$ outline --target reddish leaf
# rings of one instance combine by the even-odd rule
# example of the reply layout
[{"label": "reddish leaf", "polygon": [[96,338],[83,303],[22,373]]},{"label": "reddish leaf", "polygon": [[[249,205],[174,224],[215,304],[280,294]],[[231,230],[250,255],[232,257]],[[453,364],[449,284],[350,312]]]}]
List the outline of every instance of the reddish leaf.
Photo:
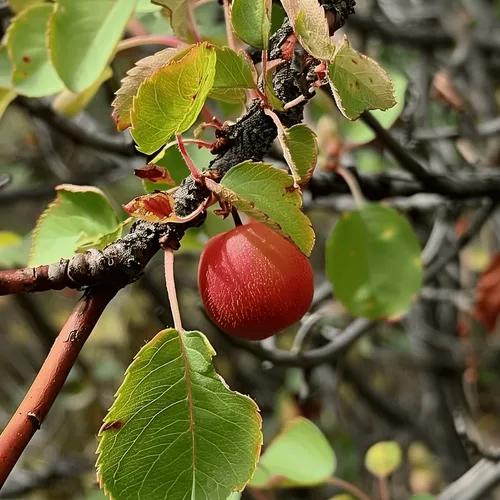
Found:
[{"label": "reddish leaf", "polygon": [[128,71],[126,77],[122,79],[120,88],[116,93],[116,97],[112,103],[113,111],[112,115],[119,131],[126,130],[130,125],[130,115],[133,103],[133,99],[137,92],[142,82],[151,76],[157,71],[164,66],[179,52],[177,49],[167,48],[136,62],[135,66]]},{"label": "reddish leaf", "polygon": [[155,164],[151,163],[139,169],[135,169],[134,172],[136,176],[142,179],[146,179],[153,183],[160,182],[174,187],[176,183],[167,170]]},{"label": "reddish leaf", "polygon": [[494,330],[500,315],[500,254],[497,254],[493,259],[490,265],[479,279],[476,289],[476,303],[474,313],[477,320],[485,326],[490,332]]},{"label": "reddish leaf", "polygon": [[123,207],[126,212],[133,217],[155,223],[160,222],[165,222],[176,218],[173,209],[174,205],[174,201],[168,193],[164,192],[157,192],[135,198]]}]

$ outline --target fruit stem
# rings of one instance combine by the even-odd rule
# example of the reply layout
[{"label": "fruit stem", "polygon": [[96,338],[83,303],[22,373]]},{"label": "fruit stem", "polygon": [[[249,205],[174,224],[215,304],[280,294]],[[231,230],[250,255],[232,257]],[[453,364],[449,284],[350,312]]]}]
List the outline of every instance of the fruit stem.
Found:
[{"label": "fruit stem", "polygon": [[167,247],[164,251],[165,282],[172,314],[175,329],[180,332],[184,331],[182,324],[178,302],[176,291],[174,273],[174,251]]},{"label": "fruit stem", "polygon": [[350,191],[359,210],[361,209],[366,202],[358,182],[354,175],[348,170],[343,167],[338,166],[336,171],[344,180],[348,186]]},{"label": "fruit stem", "polygon": [[242,225],[242,222],[238,212],[236,208],[233,207],[231,210],[232,218],[233,216],[234,223],[236,227]]}]

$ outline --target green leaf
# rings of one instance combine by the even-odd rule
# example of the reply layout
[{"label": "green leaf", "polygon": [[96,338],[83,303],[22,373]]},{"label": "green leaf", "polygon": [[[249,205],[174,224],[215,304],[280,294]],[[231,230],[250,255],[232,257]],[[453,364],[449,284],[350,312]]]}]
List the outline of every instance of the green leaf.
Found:
[{"label": "green leaf", "polygon": [[241,491],[254,472],[262,441],[260,416],[254,400],[230,390],[214,369],[212,359],[215,353],[205,336],[199,332],[180,332],[170,329],[161,332],[140,351],[128,369],[123,383],[101,429],[97,464],[98,474],[106,492],[113,498],[124,500],[142,498],[167,498],[171,500],[181,500],[187,498],[225,500],[232,491]]},{"label": "green leaf", "polygon": [[303,124],[298,124],[288,129],[283,129],[279,134],[279,138],[283,151],[284,156],[292,172],[293,177],[299,186],[307,183],[312,175],[317,162],[318,152],[318,146],[315,133],[307,126]]},{"label": "green leaf", "polygon": [[0,118],[2,117],[9,104],[14,100],[17,95],[17,93],[13,90],[6,88],[4,88],[0,87]]},{"label": "green leaf", "polygon": [[385,478],[389,476],[401,465],[402,459],[402,454],[401,449],[398,443],[394,441],[387,441],[374,444],[370,447],[365,456],[365,466],[372,474],[379,478]]},{"label": "green leaf", "polygon": [[96,240],[118,230],[119,222],[114,210],[105,196],[99,189],[89,186],[78,186],[65,184],[56,187],[56,198],[47,208],[38,220],[33,235],[31,253],[29,262],[30,266],[34,266],[51,263],[63,258],[70,258],[84,242],[92,239]]},{"label": "green leaf", "polygon": [[197,41],[197,37],[194,24],[194,17],[192,12],[193,6],[193,0],[154,0],[154,3],[163,7],[167,17],[169,18],[172,29],[177,38],[187,43],[193,43]]},{"label": "green leaf", "polygon": [[6,43],[9,57],[13,67],[12,78],[12,85],[19,94],[31,97],[40,97],[56,93],[65,88],[50,61],[46,41],[46,33],[49,20],[54,8],[52,4],[41,4],[32,6],[24,10],[14,18],[6,33]]},{"label": "green leaf", "polygon": [[216,48],[217,57],[215,77],[212,89],[208,97],[231,103],[236,102],[244,102],[246,98],[245,90],[255,88],[254,73],[255,70],[253,65],[242,51],[237,53],[229,48]]},{"label": "green leaf", "polygon": [[179,49],[167,48],[136,62],[135,66],[128,71],[126,77],[121,80],[121,87],[116,93],[116,97],[112,103],[113,111],[112,115],[117,125],[118,131],[123,131],[131,125],[131,119],[130,117],[133,103],[133,99],[143,81],[150,77],[157,71],[168,63],[175,55],[179,53]]},{"label": "green leaf", "polygon": [[277,68],[273,68],[267,71],[265,76],[264,87],[264,91],[269,104],[273,110],[280,111],[284,111],[284,104],[277,96],[274,89],[273,80],[273,76],[276,69]]},{"label": "green leaf", "polygon": [[294,184],[293,178],[285,172],[265,163],[256,163],[248,161],[231,168],[218,185],[214,186],[218,195],[235,207],[257,220],[261,221],[295,243],[300,250],[306,255],[310,255],[314,245],[315,237],[310,220],[301,210],[302,202],[300,191],[293,188]]},{"label": "green leaf", "polygon": [[311,486],[323,483],[333,474],[336,466],[336,457],[330,445],[318,427],[305,418],[298,418],[291,421],[275,439],[267,447],[258,464],[256,472],[250,483],[252,488],[300,487]]},{"label": "green leaf", "polygon": [[128,219],[118,224],[118,225],[114,230],[108,233],[102,234],[97,236],[93,236],[89,237],[85,235],[82,235],[77,243],[78,245],[77,252],[84,252],[91,249],[96,249],[101,250],[105,248],[105,247],[119,239],[122,236],[125,226],[130,223],[132,219]]},{"label": "green leaf", "polygon": [[385,70],[379,66],[377,62],[352,48],[346,37],[338,49],[333,60],[328,66],[328,74],[331,88],[339,109],[345,117],[351,120],[357,119],[364,111],[377,109],[385,110],[395,106],[396,102],[394,92],[394,86]]},{"label": "green leaf", "polygon": [[72,92],[80,92],[92,85],[101,75],[110,62],[116,46],[122,35],[126,24],[134,11],[136,4],[136,0],[87,0],[83,1],[67,0],[57,0],[55,11],[50,21],[48,37],[51,59],[61,79]]},{"label": "green leaf", "polygon": [[157,12],[162,8],[158,5],[154,5],[151,0],[137,0],[136,13],[139,14],[145,14]]},{"label": "green leaf", "polygon": [[[392,70],[389,75],[394,85],[395,93],[396,105],[388,110],[383,111],[379,110],[372,111],[373,116],[377,119],[382,126],[387,129],[391,128],[399,117],[403,110],[405,105],[405,95],[408,84],[408,80],[402,73]],[[348,142],[358,144],[365,144],[372,141],[377,136],[371,129],[360,120],[353,121],[347,120],[342,117],[341,129],[343,135]]]},{"label": "green leaf", "polygon": [[232,25],[235,32],[240,39],[249,45],[263,50],[267,50],[269,42],[269,37],[271,26],[271,12],[272,4],[271,0],[233,0],[231,7],[231,13]]},{"label": "green leaf", "polygon": [[12,65],[9,59],[6,46],[2,45],[0,48],[0,87],[7,89],[11,87]]},{"label": "green leaf", "polygon": [[57,113],[69,118],[74,117],[84,110],[99,90],[102,84],[112,76],[113,72],[110,67],[106,67],[101,75],[90,87],[79,93],[74,93],[68,90],[65,90],[58,94],[52,103],[52,107]]},{"label": "green leaf", "polygon": [[352,314],[374,319],[398,316],[405,313],[422,284],[422,267],[420,246],[412,227],[406,219],[391,208],[375,204],[368,204],[359,210],[344,215],[335,227],[327,243],[326,252],[326,268],[327,274],[334,287],[335,296],[341,301]]},{"label": "green leaf", "polygon": [[36,3],[41,3],[41,0],[8,0],[7,4],[8,3],[13,12],[18,13]]},{"label": "green leaf", "polygon": [[8,231],[0,231],[0,268],[7,268],[22,267],[26,265],[28,259],[29,249],[29,238],[25,238],[15,233]]},{"label": "green leaf", "polygon": [[287,14],[294,29],[295,34],[305,50],[315,57],[321,60],[329,60],[333,59],[335,51],[335,46],[331,40],[326,15],[324,10],[317,1],[303,0],[282,0],[282,4]]},{"label": "green leaf", "polygon": [[216,53],[213,46],[204,43],[192,47],[182,58],[171,61],[148,78],[140,86],[138,92],[133,101],[133,109],[131,114],[132,128],[132,135],[141,151],[148,154],[153,153],[166,143],[175,133],[181,133],[189,129],[196,119],[203,106],[214,81],[216,62]]}]

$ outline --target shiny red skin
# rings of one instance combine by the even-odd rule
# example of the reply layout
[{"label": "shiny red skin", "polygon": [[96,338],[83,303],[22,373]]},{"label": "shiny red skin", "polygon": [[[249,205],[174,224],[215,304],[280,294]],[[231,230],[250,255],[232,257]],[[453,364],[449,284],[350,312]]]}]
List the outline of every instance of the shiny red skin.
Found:
[{"label": "shiny red skin", "polygon": [[221,330],[231,335],[252,340],[260,340],[268,337],[298,321],[309,309],[313,294],[313,272],[309,260],[300,252],[296,246],[262,223],[251,222],[214,237],[207,244],[200,258],[198,273],[198,284],[203,303],[210,318]]}]

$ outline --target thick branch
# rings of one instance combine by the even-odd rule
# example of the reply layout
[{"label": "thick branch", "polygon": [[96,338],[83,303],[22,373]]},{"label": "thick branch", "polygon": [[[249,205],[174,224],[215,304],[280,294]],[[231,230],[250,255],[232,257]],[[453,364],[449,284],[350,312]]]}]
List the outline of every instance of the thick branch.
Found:
[{"label": "thick branch", "polygon": [[[449,199],[464,201],[487,197],[494,199],[500,197],[500,175],[496,173],[487,173],[479,172],[468,175],[440,175],[440,183],[430,182],[425,184],[403,173],[385,172],[378,174],[368,174],[358,171],[354,168],[350,168],[351,172],[355,175],[365,197],[372,201],[376,201],[388,198],[401,197],[407,197],[421,193],[438,194]],[[308,189],[314,198],[325,197],[335,194],[349,194],[348,188],[342,178],[334,172],[316,172],[308,185]],[[449,191],[446,186],[450,186]]]},{"label": "thick branch", "polygon": [[82,254],[78,254],[70,259],[63,259],[55,264],[17,270],[0,271],[0,295],[29,292],[44,291],[51,289],[58,290],[66,287],[77,289],[93,286],[114,286],[118,288],[136,280],[141,274],[146,265],[159,248],[159,239],[163,237],[178,242],[184,233],[183,225],[168,224],[170,225],[151,224],[146,222],[137,222],[129,234],[100,251],[94,249]]},{"label": "thick branch", "polygon": [[0,436],[0,489],[25,448],[35,433],[40,427],[62,387],[81,349],[101,315],[104,309],[117,292],[117,288],[109,288],[87,292],[77,305],[56,339],[51,350],[24,399]]}]

